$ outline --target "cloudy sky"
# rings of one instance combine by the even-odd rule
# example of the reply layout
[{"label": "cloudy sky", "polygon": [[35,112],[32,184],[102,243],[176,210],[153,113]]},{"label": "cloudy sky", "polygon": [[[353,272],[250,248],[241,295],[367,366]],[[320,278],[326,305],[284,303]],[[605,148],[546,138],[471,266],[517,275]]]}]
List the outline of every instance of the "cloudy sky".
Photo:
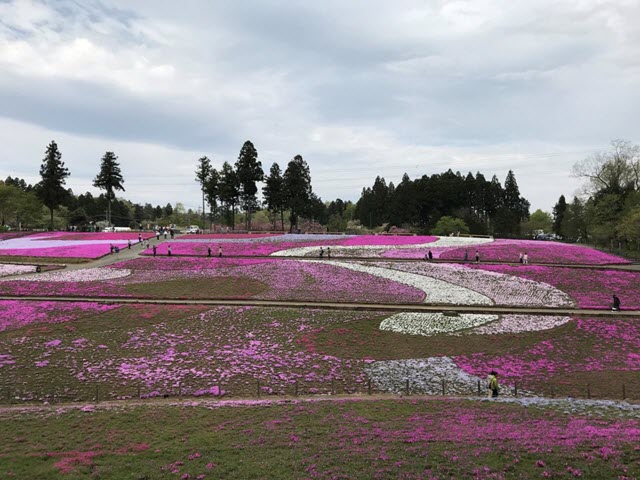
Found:
[{"label": "cloudy sky", "polygon": [[117,154],[125,176],[126,199],[157,204],[181,202],[187,207],[198,208],[200,195],[193,174],[198,157],[208,155],[217,167],[225,160],[234,162],[245,139],[254,142],[266,172],[274,161],[283,166],[298,153],[310,164],[314,190],[325,200],[339,198],[357,200],[363,186],[370,186],[378,173],[396,184],[405,171],[412,178],[449,169],[497,174],[502,182],[509,168],[514,170],[522,193],[537,208],[550,209],[560,194],[573,195],[580,182],[569,176],[572,164],[617,138],[640,142],[640,1],[636,0],[395,0],[255,1],[167,0],[0,0],[0,177],[18,176],[35,183],[47,143],[55,139],[72,174],[67,183],[77,193],[90,190],[101,157],[107,149]]}]

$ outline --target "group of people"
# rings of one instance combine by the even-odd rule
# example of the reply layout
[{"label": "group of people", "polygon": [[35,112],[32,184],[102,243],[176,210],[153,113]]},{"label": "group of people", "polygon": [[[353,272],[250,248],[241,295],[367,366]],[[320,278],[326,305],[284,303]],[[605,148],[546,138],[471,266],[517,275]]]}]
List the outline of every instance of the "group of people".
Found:
[{"label": "group of people", "polygon": [[168,227],[160,227],[155,231],[156,239],[160,241],[160,237],[162,234],[165,240],[167,239],[167,235],[169,235],[171,239],[175,239],[174,238],[175,233],[173,229]]},{"label": "group of people", "polygon": [[522,253],[522,251],[519,255],[519,263],[522,264],[529,264],[529,260],[528,253],[526,252]]},{"label": "group of people", "polygon": [[[320,259],[324,258],[325,251],[323,247],[320,247],[319,256]],[[330,259],[331,257],[331,251],[330,247],[327,247],[326,252],[327,258]]]}]

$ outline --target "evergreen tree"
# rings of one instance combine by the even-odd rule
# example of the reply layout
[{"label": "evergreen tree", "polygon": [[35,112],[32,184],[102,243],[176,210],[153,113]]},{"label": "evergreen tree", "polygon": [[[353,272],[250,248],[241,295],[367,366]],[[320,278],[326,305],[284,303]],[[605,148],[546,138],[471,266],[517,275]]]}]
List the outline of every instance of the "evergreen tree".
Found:
[{"label": "evergreen tree", "polygon": [[202,223],[204,229],[206,227],[205,223],[205,194],[207,182],[211,173],[211,163],[209,158],[203,155],[198,161],[197,167],[195,172],[196,176],[196,181],[200,184],[202,195]]},{"label": "evergreen tree", "polygon": [[124,182],[120,167],[117,161],[117,158],[114,153],[107,151],[101,160],[100,171],[93,182],[93,186],[106,191],[106,195],[108,208],[107,213],[107,222],[110,227],[111,225],[111,204],[115,197],[115,190],[125,191],[122,185]]},{"label": "evergreen tree", "polygon": [[240,186],[237,174],[232,165],[225,161],[220,172],[219,189],[219,198],[226,208],[227,218],[227,224],[235,230],[235,211],[239,200],[240,190]]},{"label": "evergreen tree", "polygon": [[286,199],[284,189],[284,179],[280,168],[278,164],[274,162],[271,166],[269,176],[266,177],[265,181],[265,185],[262,190],[265,204],[268,210],[274,214],[274,229],[276,224],[275,216],[279,211],[281,220],[281,227],[284,231],[284,212]]},{"label": "evergreen tree", "polygon": [[210,173],[205,185],[205,190],[207,201],[210,207],[210,217],[212,222],[214,221],[216,214],[220,191],[220,176],[219,172],[215,169],[211,169]]},{"label": "evergreen tree", "polygon": [[306,213],[310,204],[312,192],[310,170],[308,165],[301,155],[297,155],[289,162],[283,177],[285,202],[290,211],[290,230],[292,232],[295,225],[297,227],[298,218]]},{"label": "evergreen tree", "polygon": [[562,231],[562,226],[566,210],[567,210],[567,204],[564,195],[561,195],[558,201],[553,209],[553,225],[552,229],[555,234],[560,236],[564,236],[564,233]]},{"label": "evergreen tree", "polygon": [[252,142],[246,141],[242,147],[237,161],[235,165],[239,185],[240,201],[246,216],[246,229],[249,230],[251,226],[251,214],[258,206],[256,194],[257,190],[256,182],[263,181],[264,175],[261,163],[258,159],[258,154]]},{"label": "evergreen tree", "polygon": [[56,142],[52,141],[48,146],[46,150],[46,154],[40,169],[41,180],[37,185],[37,194],[43,203],[50,211],[50,229],[53,229],[53,212],[56,207],[61,204],[68,194],[64,187],[67,178],[70,174],[61,159],[61,154],[58,149]]}]

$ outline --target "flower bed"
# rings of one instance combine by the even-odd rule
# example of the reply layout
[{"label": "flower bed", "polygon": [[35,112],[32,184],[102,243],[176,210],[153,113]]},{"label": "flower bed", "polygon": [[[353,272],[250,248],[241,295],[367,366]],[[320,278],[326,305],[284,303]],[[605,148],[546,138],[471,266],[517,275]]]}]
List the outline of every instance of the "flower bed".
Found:
[{"label": "flower bed", "polygon": [[[475,292],[489,298],[498,305],[537,306],[557,307],[574,306],[574,300],[562,290],[538,279],[523,279],[518,276],[505,274],[511,272],[500,268],[472,269],[462,265],[407,262],[394,262],[384,263],[378,262],[378,267],[390,270],[401,271],[432,278]],[[441,294],[448,295],[447,289],[442,289]]]},{"label": "flower bed", "polygon": [[67,322],[89,314],[96,315],[119,307],[116,305],[108,305],[86,302],[48,302],[21,300],[0,300],[0,331],[11,330],[34,324]]},{"label": "flower bed", "polygon": [[[507,240],[501,239],[489,244],[481,245],[476,248],[479,252],[482,260],[495,261],[502,261],[518,263],[520,253],[528,253],[529,263],[587,264],[602,264],[621,263],[625,264],[630,262],[623,258],[580,245],[555,242],[524,240]],[[440,254],[438,258],[462,260],[466,250],[470,259],[475,256],[475,250],[470,251],[464,248],[448,249]]]},{"label": "flower bed", "polygon": [[[264,290],[233,294],[232,298],[249,298],[283,300],[336,301],[358,301],[376,303],[398,302],[403,303],[416,303],[424,300],[424,292],[410,285],[399,283],[388,278],[381,278],[362,271],[353,271],[337,266],[310,262],[304,263],[293,260],[253,259],[186,258],[182,257],[162,258],[144,257],[97,269],[88,280],[111,277],[110,270],[114,270],[116,278],[100,281],[77,282],[73,280],[75,274],[80,279],[84,270],[69,272],[37,282],[22,280],[6,280],[2,282],[2,289],[6,294],[96,296],[122,297],[143,296],[153,297],[158,295],[144,292],[144,284],[148,284],[151,291],[165,283],[177,281],[187,286],[197,286],[199,290],[207,286],[207,282],[216,281],[215,287],[223,287],[225,282],[232,284],[244,279],[257,281],[266,286]],[[221,292],[215,288],[209,288],[200,298],[221,298]],[[169,291],[164,296],[174,298],[176,294]],[[130,291],[130,287],[136,286],[135,291]],[[187,298],[195,298],[187,292]]]},{"label": "flower bed", "polygon": [[524,265],[513,266],[505,265],[481,265],[479,266],[468,266],[469,270],[477,271],[482,270],[506,274],[549,284],[566,293],[576,300],[579,307],[586,308],[610,308],[613,294],[617,294],[622,302],[622,308],[635,309],[640,309],[640,272],[636,271],[610,270],[595,270],[579,268],[570,268]]},{"label": "flower bed", "polygon": [[[111,244],[122,248],[127,245],[128,241],[137,242],[138,234],[130,232],[116,233],[81,233],[54,232],[50,233],[41,233],[0,242],[0,256],[40,257],[83,258],[91,259],[100,257],[109,253]],[[148,238],[152,234],[146,233],[142,238]]]},{"label": "flower bed", "polygon": [[25,274],[28,273],[33,273],[36,271],[36,267],[32,265],[27,265],[5,264],[0,264],[0,277]]},{"label": "flower bed", "polygon": [[585,374],[602,371],[623,371],[636,372],[640,370],[640,329],[636,319],[587,319],[577,318],[575,330],[560,337],[540,342],[530,348],[516,352],[497,355],[490,355],[482,352],[454,357],[454,362],[470,375],[484,376],[491,370],[496,370],[503,382],[513,385],[514,381],[525,382],[529,385],[542,386],[552,377],[558,377],[569,382],[579,374]]},{"label": "flower bed", "polygon": [[441,313],[412,313],[404,312],[392,316],[382,321],[379,328],[383,330],[391,331],[404,334],[430,336],[446,333],[451,333],[475,327],[498,320],[498,315],[459,314],[455,316],[447,316]]}]

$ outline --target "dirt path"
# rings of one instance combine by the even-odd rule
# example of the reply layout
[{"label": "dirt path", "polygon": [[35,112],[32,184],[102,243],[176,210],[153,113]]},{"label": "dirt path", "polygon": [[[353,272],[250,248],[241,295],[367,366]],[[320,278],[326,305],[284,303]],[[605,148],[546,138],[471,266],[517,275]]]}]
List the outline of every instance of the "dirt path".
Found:
[{"label": "dirt path", "polygon": [[106,296],[98,297],[76,296],[16,295],[0,295],[0,300],[21,300],[71,302],[91,302],[111,304],[189,305],[220,306],[243,306],[345,310],[389,312],[437,312],[494,314],[563,315],[597,317],[640,317],[640,310],[626,310],[613,312],[609,310],[599,309],[540,307],[501,306],[487,305],[412,304],[370,303],[348,302],[295,301],[214,298],[210,299],[154,298],[132,297],[112,297]]}]

